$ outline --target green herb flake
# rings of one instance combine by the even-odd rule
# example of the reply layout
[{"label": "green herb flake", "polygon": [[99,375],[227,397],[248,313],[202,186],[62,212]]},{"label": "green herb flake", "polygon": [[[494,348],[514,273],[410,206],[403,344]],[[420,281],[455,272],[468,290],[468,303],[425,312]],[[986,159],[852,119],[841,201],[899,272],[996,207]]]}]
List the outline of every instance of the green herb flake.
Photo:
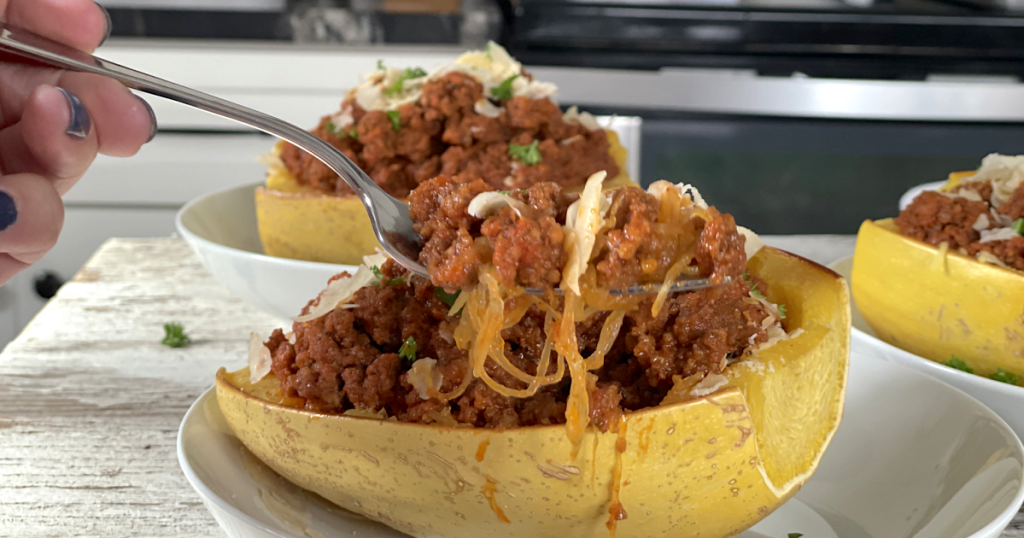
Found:
[{"label": "green herb flake", "polygon": [[1020,218],[1015,221],[1011,224],[1011,228],[1016,234],[1024,236],[1024,218]]},{"label": "green herb flake", "polygon": [[512,191],[495,191],[499,194],[506,195],[510,195]]},{"label": "green herb flake", "polygon": [[161,342],[163,345],[174,348],[180,348],[187,345],[192,341],[184,332],[183,326],[179,323],[167,323],[163,325],[165,335]]},{"label": "green herb flake", "polygon": [[358,141],[359,137],[357,129],[352,129],[346,133],[351,138]]},{"label": "green herb flake", "polygon": [[428,74],[423,69],[416,67],[418,68],[407,68],[401,73],[392,85],[384,90],[384,94],[390,97],[396,94],[402,93],[404,90],[404,81],[424,77]]},{"label": "green herb flake", "polygon": [[507,78],[498,85],[490,90],[491,96],[501,101],[506,101],[512,98],[513,94],[512,85],[515,79],[519,78],[522,75],[513,75]]},{"label": "green herb flake", "polygon": [[377,70],[383,70],[386,68],[382,59],[378,59],[377,62]]},{"label": "green herb flake", "polygon": [[1017,385],[1019,379],[1017,375],[1013,373],[1007,371],[1002,368],[998,368],[997,371],[989,376],[992,380],[1013,385]]},{"label": "green herb flake", "polygon": [[535,140],[529,145],[524,145],[508,144],[508,154],[513,158],[530,165],[536,164],[542,162],[542,157],[539,148],[539,141]]},{"label": "green herb flake", "polygon": [[[767,299],[757,288],[757,286],[752,280],[749,273],[744,273],[742,276],[743,280],[747,283],[750,288],[750,294],[754,297],[761,299]],[[780,313],[784,312],[784,306],[782,311],[780,309]]]},{"label": "green herb flake", "polygon": [[398,354],[400,358],[408,360],[411,362],[415,361],[418,347],[416,341],[413,336],[409,336],[404,342],[400,348]]},{"label": "green herb flake", "polygon": [[493,61],[492,50],[491,52],[492,47],[492,43],[490,42],[489,41],[485,49],[485,53],[486,57],[489,61]]},{"label": "green herb flake", "polygon": [[785,319],[787,316],[787,310],[785,305],[783,304],[776,306],[780,316],[780,319]]},{"label": "green herb flake", "polygon": [[327,131],[333,134],[337,134],[338,132],[336,125],[331,121],[327,121],[324,127],[328,130]]},{"label": "green herb flake", "polygon": [[405,282],[406,277],[402,276],[386,280],[384,278],[382,272],[378,266],[375,265],[369,268],[375,276],[375,280],[371,281],[371,285],[383,287],[386,285],[389,286],[399,285]]},{"label": "green herb flake", "polygon": [[434,293],[436,297],[451,308],[461,292],[461,290],[451,293],[446,292],[442,287],[434,287]]},{"label": "green herb flake", "polygon": [[966,363],[966,362],[954,355],[952,355],[950,359],[941,363],[946,366],[952,368],[971,374],[975,373],[974,372],[973,368]]},{"label": "green herb flake", "polygon": [[800,538],[804,535],[801,533],[788,533],[788,537],[786,538]]},{"label": "green herb flake", "polygon": [[391,123],[393,131],[399,131],[401,127],[400,114],[399,110],[388,110],[386,114]]}]

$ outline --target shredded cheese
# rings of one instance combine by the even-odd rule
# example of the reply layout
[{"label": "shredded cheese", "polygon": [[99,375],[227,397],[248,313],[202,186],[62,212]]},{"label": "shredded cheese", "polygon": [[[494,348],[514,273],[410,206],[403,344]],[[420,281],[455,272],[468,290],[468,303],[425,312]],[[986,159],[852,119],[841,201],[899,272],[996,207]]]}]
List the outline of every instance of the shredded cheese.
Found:
[{"label": "shredded cheese", "polygon": [[982,230],[980,233],[981,237],[978,243],[989,243],[999,241],[1006,241],[1020,236],[1011,228],[999,228],[991,230]]},{"label": "shredded cheese", "polygon": [[563,121],[570,123],[578,123],[589,130],[594,131],[601,129],[601,127],[594,116],[587,112],[580,112],[577,106],[572,106],[563,113]]},{"label": "shredded cheese", "polygon": [[248,353],[248,362],[250,378],[250,383],[254,384],[258,382],[268,375],[271,371],[272,363],[272,357],[269,349],[264,345],[262,337],[257,332],[252,332],[250,336],[250,343]]},{"label": "shredded cheese", "polygon": [[975,202],[982,202],[983,200],[981,196],[974,190],[965,188],[955,192],[935,191],[941,195],[951,199],[960,198]]},{"label": "shredded cheese", "polygon": [[504,193],[495,191],[481,193],[475,196],[471,201],[467,209],[468,213],[474,217],[483,219],[505,207],[511,207],[521,218],[522,214],[521,211],[527,208],[526,204]]},{"label": "shredded cheese", "polygon": [[997,154],[990,154],[984,158],[975,175],[965,178],[963,182],[975,182],[990,181],[993,187],[993,191],[990,201],[991,205],[996,208],[1001,207],[1024,180],[1024,155],[1012,156]]},{"label": "shredded cheese", "polygon": [[[363,76],[363,81],[348,93],[366,111],[379,111],[396,110],[405,105],[419,102],[422,97],[424,84],[453,72],[460,72],[475,78],[483,87],[484,98],[474,104],[474,110],[481,115],[496,119],[503,108],[490,101],[494,89],[505,84],[513,97],[525,97],[529,99],[553,99],[559,94],[556,84],[530,79],[524,76],[522,65],[509,55],[507,50],[491,41],[483,51],[471,51],[463,54],[451,64],[438,67],[423,76],[411,77],[408,70],[390,67],[375,70]],[[597,125],[596,120],[587,113],[577,113],[573,118],[588,128]],[[333,121],[339,129],[351,124],[350,115],[347,119],[342,111]]]},{"label": "shredded cheese", "polygon": [[981,251],[977,253],[976,258],[979,262],[986,263],[998,266],[1004,268],[1011,269],[1007,264],[990,252],[986,251]]},{"label": "shredded cheese", "polygon": [[728,384],[728,378],[720,374],[709,374],[692,388],[690,391],[691,396],[698,397],[704,396],[713,393]]},{"label": "shredded cheese", "polygon": [[596,240],[596,236],[604,224],[604,218],[610,206],[602,193],[602,184],[607,175],[605,170],[592,175],[588,180],[579,199],[570,206],[566,218],[564,242],[568,260],[563,270],[561,286],[564,290],[572,291],[576,295],[580,295],[579,278],[586,271]]},{"label": "shredded cheese", "polygon": [[479,115],[491,118],[498,118],[503,110],[486,99],[480,99],[474,103],[474,111]]},{"label": "shredded cheese", "polygon": [[317,304],[311,308],[308,313],[295,318],[295,322],[308,322],[327,314],[338,308],[354,308],[354,305],[343,304],[352,299],[358,290],[371,284],[376,277],[371,267],[380,267],[389,258],[383,253],[379,252],[364,257],[364,264],[358,267],[356,273],[349,277],[341,277],[330,283],[319,295]]},{"label": "shredded cheese", "polygon": [[436,368],[436,360],[431,358],[421,358],[413,363],[407,375],[408,381],[415,389],[419,397],[423,400],[428,400],[439,395],[439,391],[443,381],[443,376]]}]

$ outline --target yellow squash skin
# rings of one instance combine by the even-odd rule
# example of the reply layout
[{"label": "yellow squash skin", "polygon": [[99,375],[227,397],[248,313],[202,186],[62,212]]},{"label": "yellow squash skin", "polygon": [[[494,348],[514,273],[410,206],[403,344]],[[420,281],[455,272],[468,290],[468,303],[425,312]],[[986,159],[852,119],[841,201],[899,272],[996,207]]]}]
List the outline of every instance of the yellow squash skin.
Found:
[{"label": "yellow squash skin", "polygon": [[[372,254],[379,245],[374,236],[370,222],[360,201],[354,196],[329,196],[300,185],[284,167],[272,166],[268,174],[266,188],[257,188],[255,198],[258,227],[265,253],[271,256],[319,262],[358,265],[365,255]],[[633,183],[626,171],[626,152],[614,131],[606,131],[611,144],[610,153],[620,168],[621,174],[604,182],[605,189],[616,188]]]},{"label": "yellow squash skin", "polygon": [[1024,275],[952,252],[942,255],[936,247],[901,235],[891,219],[864,222],[859,230],[852,272],[852,290],[858,309],[877,336],[884,341],[915,354],[937,362],[947,361],[954,355],[968,363],[978,375],[987,376],[1001,368],[1024,377]]},{"label": "yellow squash skin", "polygon": [[612,484],[621,486],[621,502],[629,517],[617,524],[616,537],[664,537],[721,538],[735,535],[769,514],[797,491],[813,471],[840,421],[847,374],[850,323],[848,289],[841,277],[824,268],[787,253],[765,248],[750,262],[750,270],[770,282],[769,298],[786,302],[791,330],[803,329],[803,333],[759,352],[745,364],[727,369],[728,384],[708,396],[629,414],[620,431],[625,441],[620,481],[613,481],[619,434],[589,428],[576,455],[562,426],[536,426],[502,431],[434,426],[315,413],[282,405],[278,381],[272,375],[250,386],[247,368],[232,374],[219,371],[216,384],[219,405],[231,429],[256,456],[288,480],[343,507],[420,538],[494,538],[607,536]]}]

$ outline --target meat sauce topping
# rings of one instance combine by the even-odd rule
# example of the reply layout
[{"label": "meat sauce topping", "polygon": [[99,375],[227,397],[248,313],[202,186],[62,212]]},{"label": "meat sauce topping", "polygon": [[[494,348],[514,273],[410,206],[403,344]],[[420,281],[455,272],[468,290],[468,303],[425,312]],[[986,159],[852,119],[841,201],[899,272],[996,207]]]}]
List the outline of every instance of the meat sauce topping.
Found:
[{"label": "meat sauce topping", "polygon": [[[348,303],[312,321],[294,323],[292,342],[278,329],[266,343],[273,356],[272,370],[287,396],[304,399],[306,409],[337,414],[352,409],[384,412],[399,421],[497,428],[566,423],[572,385],[568,368],[561,367],[549,340],[554,312],[561,312],[569,295],[550,294],[541,301],[530,296],[510,294],[504,303],[503,357],[518,373],[485,355],[484,372],[504,389],[498,391],[474,374],[470,346],[459,346],[462,317],[473,311],[473,302],[457,299],[493,271],[505,291],[526,286],[552,290],[558,286],[567,260],[566,219],[578,197],[565,194],[557,183],[546,182],[510,192],[483,217],[470,214],[470,204],[489,187],[484,180],[463,181],[442,175],[421,184],[410,196],[411,215],[427,244],[421,257],[434,281],[409,274],[391,259],[384,262],[374,283],[358,290]],[[781,330],[779,309],[763,298],[768,284],[745,273],[745,240],[731,216],[709,207],[695,208],[682,227],[677,221],[668,228],[662,214],[664,200],[633,186],[607,193],[606,219],[588,269],[581,278],[585,292],[646,282],[661,282],[680,259],[685,259],[683,273],[730,278],[730,282],[692,293],[668,295],[660,309],[653,309],[655,295],[638,296],[625,311],[593,311],[575,318],[574,332],[579,353],[585,358],[604,346],[604,362],[587,377],[588,421],[604,431],[613,429],[624,412],[660,405],[679,386],[719,373]],[[414,364],[428,362],[437,390],[425,394]],[[501,392],[526,390],[530,384],[522,376],[552,377],[526,397],[512,397]],[[622,322],[613,340],[602,342],[602,331],[614,315]]]},{"label": "meat sauce topping", "polygon": [[1008,157],[990,154],[984,161],[976,176],[963,181],[948,192],[922,192],[894,220],[901,234],[936,246],[946,243],[951,251],[977,258],[981,261],[1024,271],[1024,196],[1024,182],[1015,179],[1011,172],[1019,167],[1024,172],[1024,157]]},{"label": "meat sauce topping", "polygon": [[[402,71],[382,66],[344,99],[339,112],[323,118],[312,132],[344,153],[390,194],[403,198],[423,182],[438,175],[461,176],[481,180],[488,190],[521,189],[546,181],[565,187],[579,186],[581,179],[603,169],[613,178],[620,172],[611,154],[607,132],[597,126],[592,117],[570,110],[564,114],[550,96],[552,85],[537,82],[499,46],[491,44],[487,53],[468,53],[453,66],[428,75],[421,70],[409,69]],[[279,158],[298,183],[328,194],[343,195],[352,194],[347,184],[316,158],[289,144],[284,146]]]}]

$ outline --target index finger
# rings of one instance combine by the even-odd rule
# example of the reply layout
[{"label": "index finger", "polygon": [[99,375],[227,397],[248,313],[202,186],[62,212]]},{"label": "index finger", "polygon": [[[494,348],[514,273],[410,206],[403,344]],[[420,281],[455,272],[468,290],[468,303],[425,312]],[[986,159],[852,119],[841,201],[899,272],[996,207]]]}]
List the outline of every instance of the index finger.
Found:
[{"label": "index finger", "polygon": [[21,27],[86,52],[91,52],[105,40],[109,27],[108,13],[93,0],[0,0],[0,13],[10,24]]}]

